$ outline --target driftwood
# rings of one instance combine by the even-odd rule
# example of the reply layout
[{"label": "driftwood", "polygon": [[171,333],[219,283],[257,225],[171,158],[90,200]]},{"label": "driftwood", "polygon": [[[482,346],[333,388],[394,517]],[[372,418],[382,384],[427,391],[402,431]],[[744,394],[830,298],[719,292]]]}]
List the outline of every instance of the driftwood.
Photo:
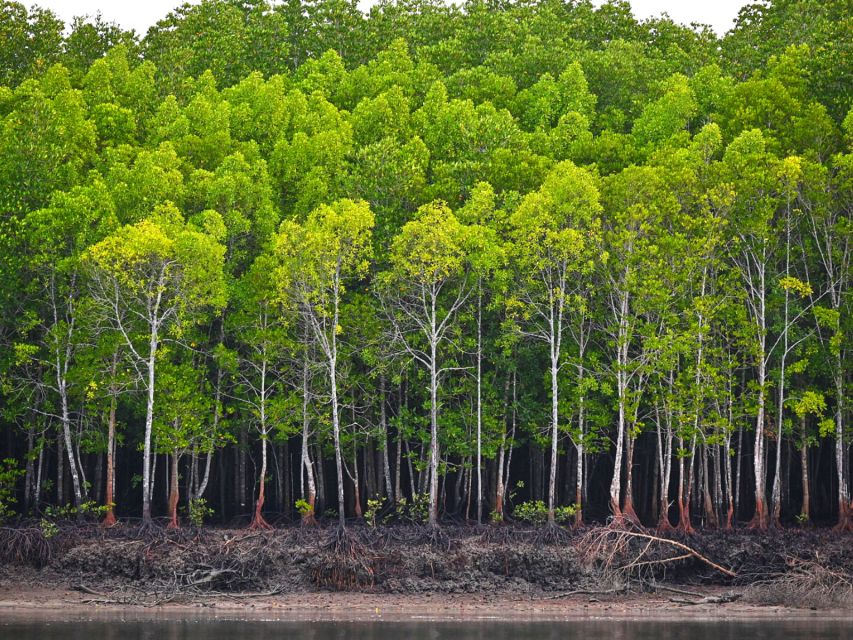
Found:
[{"label": "driftwood", "polygon": [[693,605],[716,604],[724,604],[734,602],[738,600],[742,597],[742,594],[736,593],[729,593],[719,596],[710,596],[704,597],[699,600],[689,600],[678,598],[670,598],[669,601],[681,605]]},{"label": "driftwood", "polygon": [[626,587],[619,587],[621,588],[616,588],[604,590],[589,590],[585,589],[575,590],[554,595],[543,598],[545,600],[555,600],[573,596],[574,595],[607,595],[617,593],[622,593],[626,591]]}]

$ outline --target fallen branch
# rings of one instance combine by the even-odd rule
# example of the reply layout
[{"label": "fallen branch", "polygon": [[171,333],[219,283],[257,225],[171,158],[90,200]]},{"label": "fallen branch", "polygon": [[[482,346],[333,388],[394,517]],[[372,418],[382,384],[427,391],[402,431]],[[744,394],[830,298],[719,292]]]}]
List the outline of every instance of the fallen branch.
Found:
[{"label": "fallen branch", "polygon": [[682,605],[693,605],[716,604],[724,604],[734,602],[741,598],[743,594],[735,593],[731,593],[720,596],[708,596],[695,601],[677,598],[670,598],[670,602]]},{"label": "fallen branch", "polygon": [[704,594],[689,591],[665,585],[655,584],[651,586],[656,590],[661,590],[688,596],[694,597],[701,598],[705,597]]},{"label": "fallen branch", "polygon": [[575,595],[605,595],[624,592],[626,591],[626,587],[621,587],[605,590],[575,590],[546,597],[542,600],[554,600],[572,596]]},{"label": "fallen branch", "polygon": [[628,531],[623,533],[630,537],[634,537],[641,538],[661,543],[668,544],[683,550],[688,554],[703,562],[713,568],[731,577],[736,577],[736,573],[712,561],[698,552],[684,544],[674,540],[637,532],[632,532]]}]

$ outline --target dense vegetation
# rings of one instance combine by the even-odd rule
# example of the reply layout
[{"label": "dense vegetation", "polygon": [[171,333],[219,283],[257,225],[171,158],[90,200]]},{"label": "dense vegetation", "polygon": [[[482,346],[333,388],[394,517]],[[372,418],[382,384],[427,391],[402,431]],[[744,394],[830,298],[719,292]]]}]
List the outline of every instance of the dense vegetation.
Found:
[{"label": "dense vegetation", "polygon": [[853,199],[852,22],[847,1],[781,0],[747,6],[727,36],[661,19],[637,22],[626,2],[473,0],[454,7],[432,0],[381,2],[364,15],[348,0],[208,0],[177,9],[140,38],[100,19],[75,21],[69,30],[48,11],[0,1],[0,343],[1,517],[70,505],[77,511],[106,504],[106,517],[152,515],[235,518],[266,528],[270,514],[332,517],[501,520],[636,519],[661,528],[821,521],[853,526],[850,489],[851,215]]}]

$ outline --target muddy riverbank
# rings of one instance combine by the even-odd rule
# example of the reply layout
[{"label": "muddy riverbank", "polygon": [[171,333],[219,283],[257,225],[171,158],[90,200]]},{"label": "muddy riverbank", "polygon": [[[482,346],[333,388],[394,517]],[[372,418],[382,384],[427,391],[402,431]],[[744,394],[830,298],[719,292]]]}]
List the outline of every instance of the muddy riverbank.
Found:
[{"label": "muddy riverbank", "polygon": [[417,527],[353,528],[342,537],[333,529],[286,528],[267,532],[217,529],[147,532],[144,536],[126,526],[108,530],[92,527],[72,528],[44,541],[33,531],[7,535],[0,575],[0,609],[6,616],[18,609],[62,610],[145,607],[244,612],[258,611],[326,617],[391,615],[492,616],[625,616],[692,615],[774,616],[782,613],[810,616],[814,612],[844,616],[853,601],[853,549],[850,537],[826,531],[710,532],[687,536],[599,528],[582,531],[493,528],[444,527],[437,533]]}]

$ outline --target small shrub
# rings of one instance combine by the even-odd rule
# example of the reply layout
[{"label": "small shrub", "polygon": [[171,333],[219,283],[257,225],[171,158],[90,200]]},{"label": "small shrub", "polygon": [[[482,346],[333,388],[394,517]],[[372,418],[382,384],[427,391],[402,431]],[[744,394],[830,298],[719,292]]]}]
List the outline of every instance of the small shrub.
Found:
[{"label": "small shrub", "polygon": [[197,498],[190,501],[188,507],[188,518],[193,527],[199,528],[203,526],[205,519],[213,515],[214,510],[207,505],[206,499],[202,498]]},{"label": "small shrub", "polygon": [[416,524],[423,524],[428,522],[429,514],[429,494],[425,493],[414,494],[412,500],[408,501],[402,496],[397,503],[395,513],[397,518],[402,521],[407,521]]},{"label": "small shrub", "polygon": [[302,518],[305,518],[312,514],[313,514],[313,509],[308,501],[300,499],[295,502],[295,507],[299,513]]},{"label": "small shrub", "polygon": [[24,470],[18,468],[17,463],[14,459],[9,458],[0,461],[0,523],[15,514],[12,507],[17,501],[14,495],[16,480],[24,474]]},{"label": "small shrub", "polygon": [[379,498],[367,500],[367,509],[364,514],[365,522],[369,527],[374,528],[378,525],[376,519],[378,513],[383,507],[385,503],[385,498],[379,496]]},{"label": "small shrub", "polygon": [[44,538],[49,540],[59,533],[59,528],[55,522],[46,518],[41,518],[39,527],[41,531]]},{"label": "small shrub", "polygon": [[[542,500],[538,500],[521,503],[514,508],[513,515],[516,520],[530,524],[537,525],[542,525],[548,522],[548,508]],[[577,511],[576,505],[555,507],[554,518],[557,523],[564,524],[568,523]]]},{"label": "small shrub", "polygon": [[53,505],[46,507],[43,515],[45,519],[54,521],[69,520],[77,518],[78,516],[89,517],[96,519],[102,518],[106,514],[109,509],[109,505],[100,505],[93,500],[87,500],[78,507],[71,505],[53,506]]}]

